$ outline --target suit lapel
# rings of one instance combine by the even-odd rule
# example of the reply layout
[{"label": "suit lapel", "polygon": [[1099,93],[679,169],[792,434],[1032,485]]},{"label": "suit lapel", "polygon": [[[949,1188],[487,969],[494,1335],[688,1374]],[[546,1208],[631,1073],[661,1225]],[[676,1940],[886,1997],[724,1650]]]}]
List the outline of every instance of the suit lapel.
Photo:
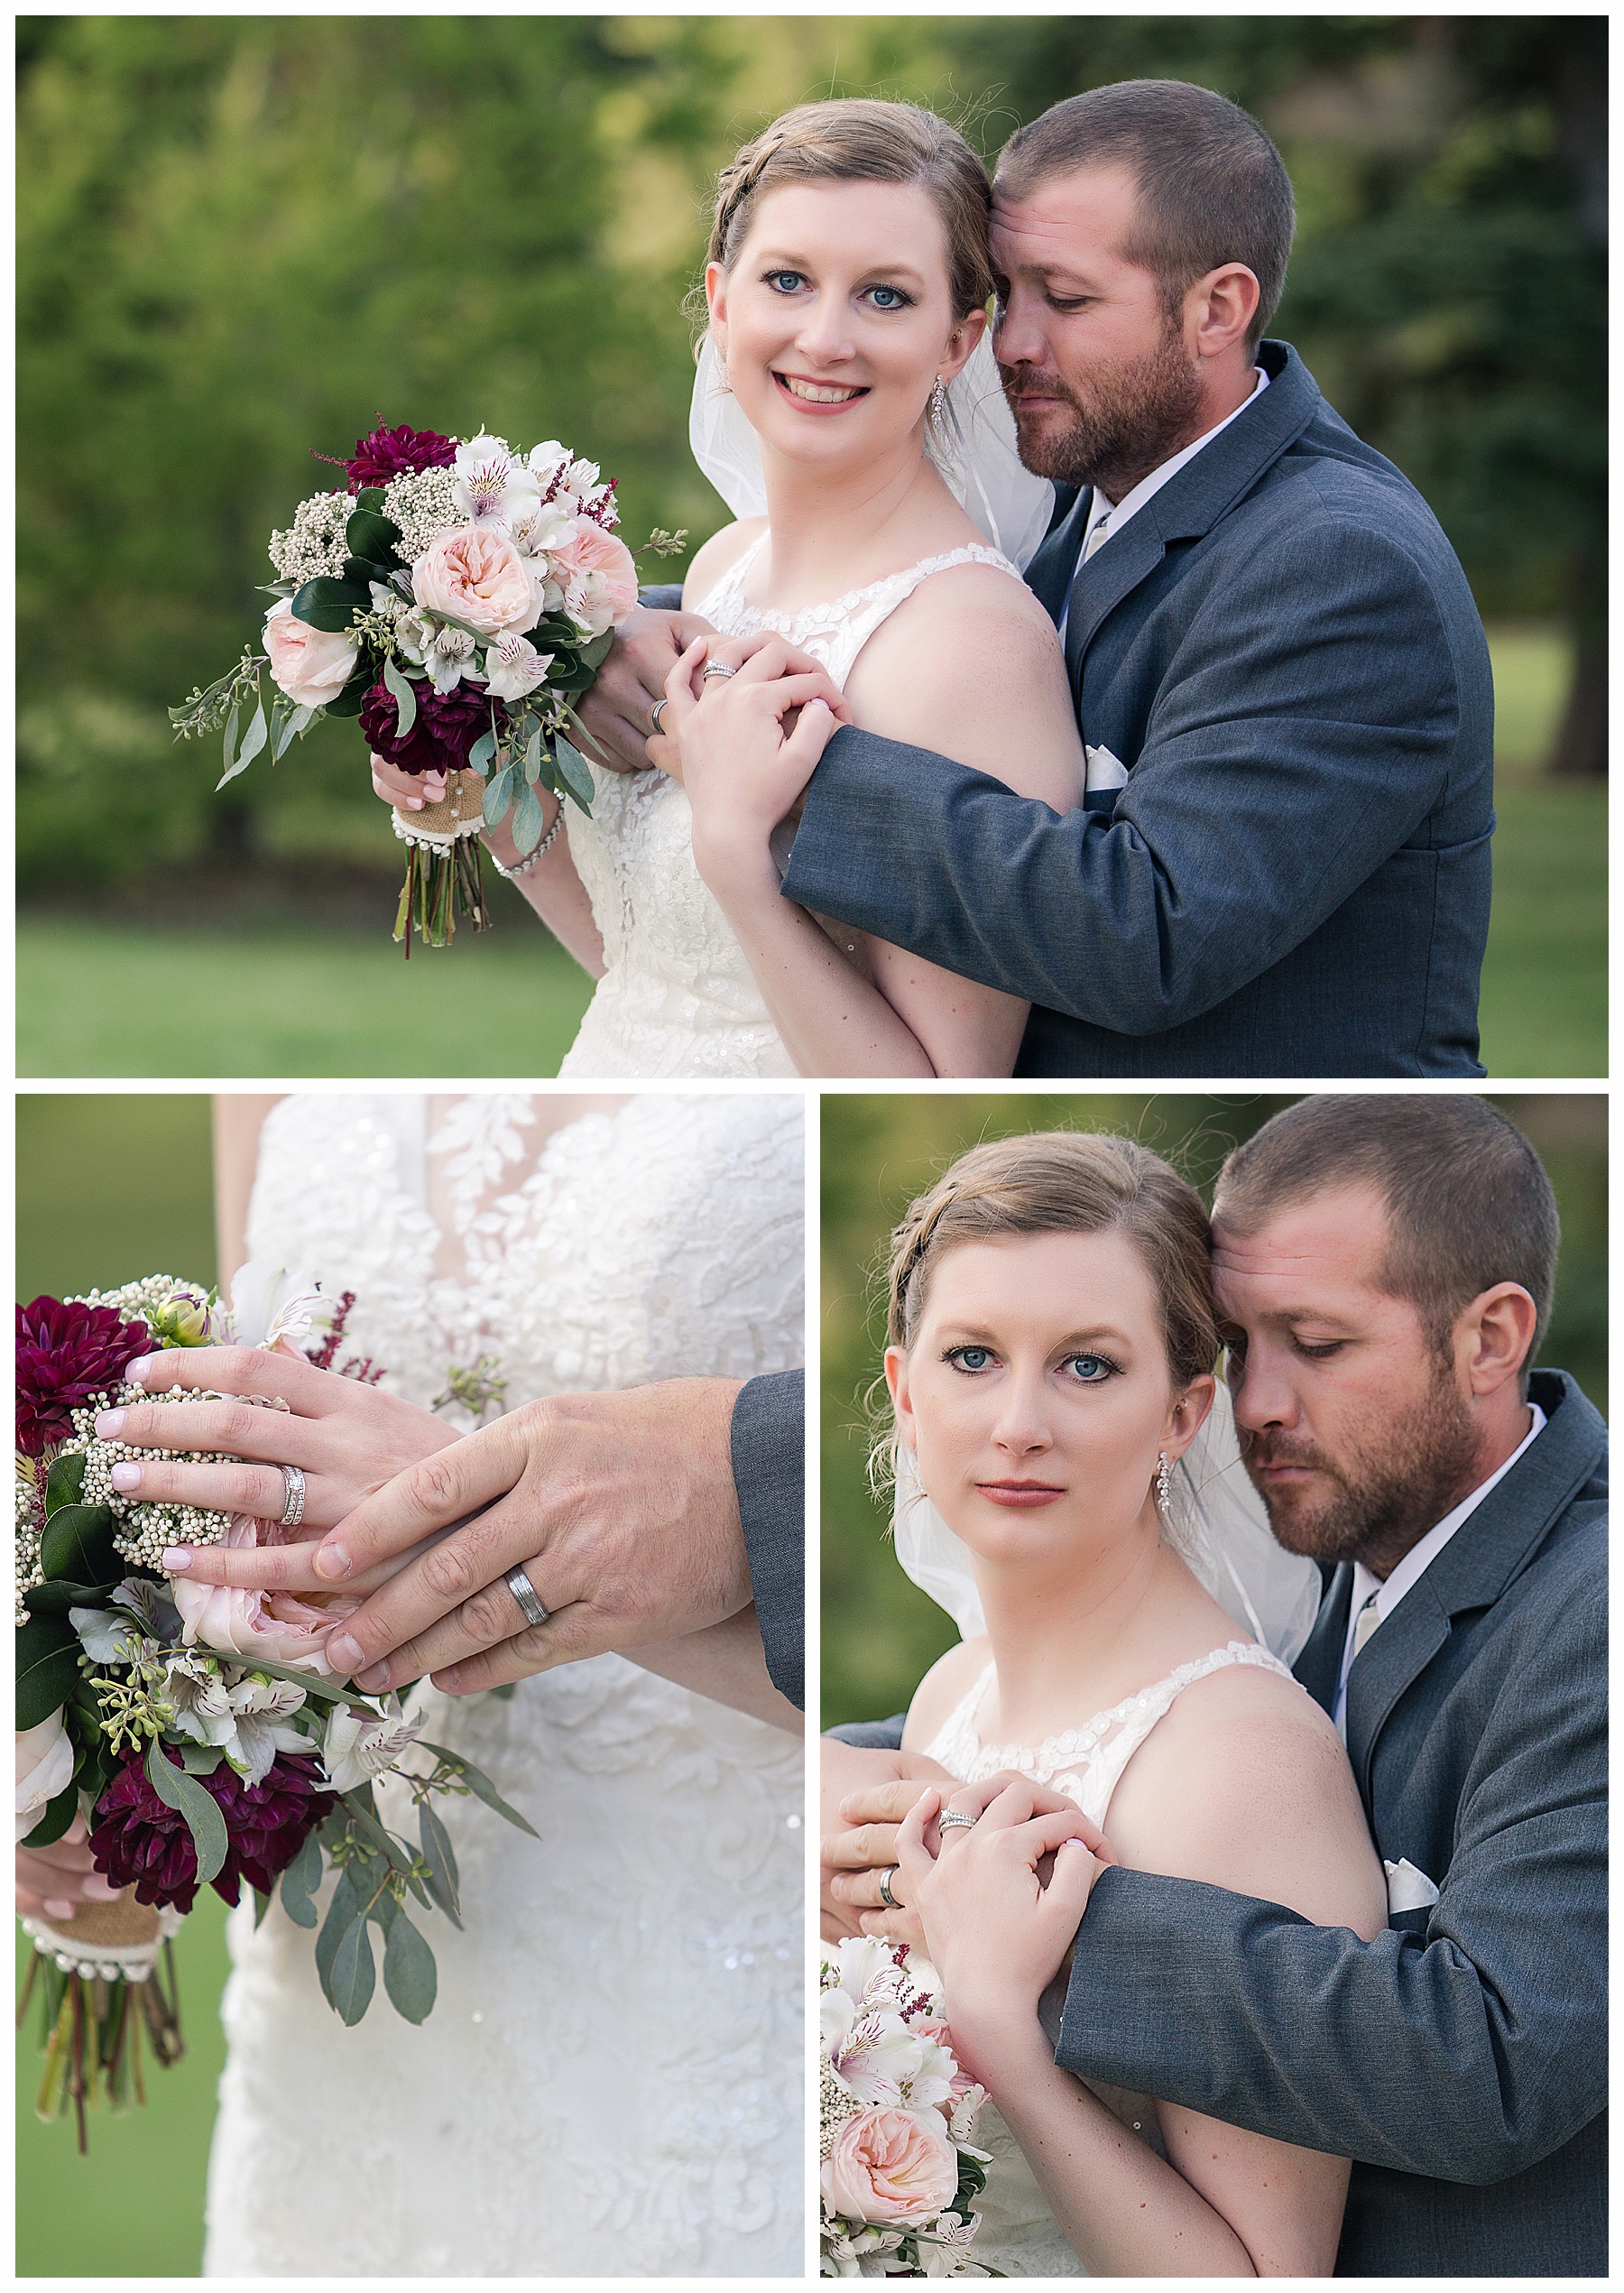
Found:
[{"label": "suit lapel", "polygon": [[1025,579],[1057,627],[1066,604],[1092,499],[1092,489],[1084,488],[1075,497],[1070,497],[1068,489],[1059,489],[1056,515],[1046,538],[1026,569]]},{"label": "suit lapel", "polygon": [[1345,1644],[1352,1584],[1352,1568],[1344,1563],[1336,1569],[1308,1639],[1293,1667],[1294,1675],[1327,1713],[1333,1712],[1340,1678],[1342,1652]]}]

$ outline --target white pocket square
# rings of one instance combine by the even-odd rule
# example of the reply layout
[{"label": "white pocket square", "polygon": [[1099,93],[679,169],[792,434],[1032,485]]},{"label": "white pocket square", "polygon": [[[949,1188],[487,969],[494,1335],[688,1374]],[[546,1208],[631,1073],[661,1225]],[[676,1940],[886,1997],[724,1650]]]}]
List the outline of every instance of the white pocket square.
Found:
[{"label": "white pocket square", "polygon": [[1113,791],[1126,785],[1129,776],[1127,769],[1108,748],[1085,746],[1085,789],[1088,793]]},{"label": "white pocket square", "polygon": [[1439,1900],[1440,1890],[1426,1874],[1405,1859],[1397,1863],[1386,1862],[1384,1865],[1387,1876],[1389,1914],[1427,1908]]}]

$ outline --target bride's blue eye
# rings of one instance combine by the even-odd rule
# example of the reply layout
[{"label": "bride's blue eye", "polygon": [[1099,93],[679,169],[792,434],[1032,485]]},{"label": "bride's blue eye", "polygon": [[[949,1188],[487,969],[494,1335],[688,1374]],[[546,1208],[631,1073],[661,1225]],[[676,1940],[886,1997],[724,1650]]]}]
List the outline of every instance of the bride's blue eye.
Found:
[{"label": "bride's blue eye", "polygon": [[1116,1373],[1116,1365],[1100,1356],[1089,1354],[1082,1354],[1067,1357],[1065,1366],[1077,1373],[1074,1382],[1093,1384],[1103,1383]]},{"label": "bride's blue eye", "polygon": [[892,286],[878,285],[868,291],[873,301],[875,308],[882,310],[897,310],[908,307],[910,299]]},{"label": "bride's blue eye", "polygon": [[776,292],[788,293],[795,291],[804,282],[804,274],[786,270],[766,274],[766,282]]},{"label": "bride's blue eye", "polygon": [[964,1371],[974,1373],[985,1368],[993,1359],[991,1349],[978,1345],[964,1345],[952,1348],[945,1357],[949,1364]]}]

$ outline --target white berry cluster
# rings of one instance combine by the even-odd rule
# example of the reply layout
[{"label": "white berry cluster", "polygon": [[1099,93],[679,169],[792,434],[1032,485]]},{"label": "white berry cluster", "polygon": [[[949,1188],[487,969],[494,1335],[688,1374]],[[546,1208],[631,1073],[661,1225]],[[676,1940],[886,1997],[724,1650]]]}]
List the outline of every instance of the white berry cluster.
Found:
[{"label": "white berry cluster", "polygon": [[195,1291],[197,1285],[163,1274],[155,1274],[108,1290],[96,1290],[66,1299],[65,1303],[82,1303],[89,1307],[114,1308],[127,1319],[146,1320],[150,1325],[155,1314],[169,1304],[178,1291]]},{"label": "white berry cluster", "polygon": [[43,1523],[43,1466],[18,1454],[16,1460],[15,1493],[16,1502],[15,1565],[16,1623],[19,1629],[30,1621],[23,1597],[25,1593],[43,1581],[40,1567],[40,1542]]},{"label": "white berry cluster", "polygon": [[401,530],[395,553],[411,564],[442,536],[468,523],[468,513],[459,503],[457,492],[457,474],[455,468],[445,467],[401,475],[392,481],[384,492],[383,514]]},{"label": "white berry cluster", "polygon": [[160,1406],[194,1401],[218,1401],[231,1398],[217,1392],[181,1388],[153,1394],[126,1382],[114,1393],[93,1396],[85,1407],[72,1411],[74,1438],[64,1446],[63,1454],[83,1454],[86,1459],[81,1493],[84,1504],[107,1506],[122,1525],[113,1540],[115,1550],[133,1565],[161,1574],[161,1552],[169,1545],[213,1543],[223,1539],[229,1526],[229,1515],[172,1501],[143,1500],[115,1489],[111,1480],[112,1466],[125,1461],[203,1464],[238,1463],[226,1453],[203,1453],[141,1448],[120,1440],[97,1438],[93,1429],[97,1412],[112,1407],[145,1403]]},{"label": "white berry cluster", "polygon": [[319,494],[299,505],[291,530],[272,532],[268,547],[270,556],[280,578],[300,584],[316,577],[340,577],[348,551],[345,528],[356,505],[346,492]]}]

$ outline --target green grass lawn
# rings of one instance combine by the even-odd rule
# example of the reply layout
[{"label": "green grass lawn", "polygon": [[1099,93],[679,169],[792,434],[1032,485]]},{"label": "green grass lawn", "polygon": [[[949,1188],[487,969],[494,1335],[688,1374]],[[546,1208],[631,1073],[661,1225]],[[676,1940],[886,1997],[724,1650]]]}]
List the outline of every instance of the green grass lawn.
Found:
[{"label": "green grass lawn", "polygon": [[[26,1077],[528,1077],[555,1073],[590,994],[590,982],[515,901],[499,909],[496,928],[478,939],[466,930],[448,951],[419,950],[408,966],[388,938],[258,920],[239,928],[152,930],[90,915],[22,913],[18,927],[17,1071]],[[1606,1072],[1606,790],[1601,785],[1549,780],[1538,769],[1563,704],[1567,668],[1563,640],[1540,624],[1504,624],[1490,631],[1497,688],[1499,829],[1495,841],[1495,899],[1481,1004],[1483,1058],[1493,1077],[1600,1076]]]}]

